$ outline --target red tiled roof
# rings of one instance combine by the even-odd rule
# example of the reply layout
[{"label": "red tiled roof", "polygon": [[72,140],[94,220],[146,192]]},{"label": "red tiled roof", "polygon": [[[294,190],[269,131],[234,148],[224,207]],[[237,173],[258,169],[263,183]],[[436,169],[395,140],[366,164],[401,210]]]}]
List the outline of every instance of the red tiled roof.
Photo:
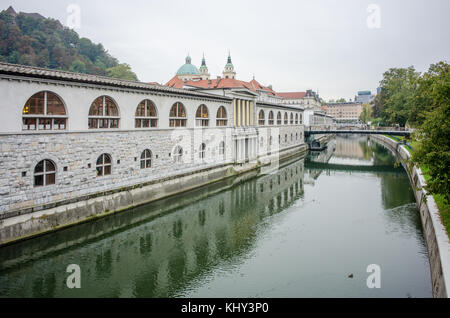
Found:
[{"label": "red tiled roof", "polygon": [[184,82],[175,75],[170,81],[166,83],[166,86],[178,88],[182,88],[184,85],[207,89],[220,88],[245,88],[255,92],[258,90],[265,90],[270,94],[275,96],[276,92],[272,89],[268,87],[263,86],[255,80],[248,82],[235,79],[228,78],[224,78],[207,80],[191,80]]},{"label": "red tiled roof", "polygon": [[288,92],[280,93],[280,92],[276,94],[286,99],[300,99],[305,97],[306,93],[307,92]]},{"label": "red tiled roof", "polygon": [[191,80],[184,82],[176,76],[175,76],[164,85],[167,86],[177,88],[183,88],[184,85],[196,87],[205,89],[224,88],[245,88],[255,92],[262,90],[266,91],[270,95],[281,97],[287,99],[300,99],[306,96],[306,92],[289,92],[279,93],[273,90],[272,88],[264,86],[254,79],[249,82],[229,78],[225,78],[206,80]]},{"label": "red tiled roof", "polygon": [[183,86],[183,81],[176,76],[175,76],[164,85],[167,86],[177,88],[182,88]]}]

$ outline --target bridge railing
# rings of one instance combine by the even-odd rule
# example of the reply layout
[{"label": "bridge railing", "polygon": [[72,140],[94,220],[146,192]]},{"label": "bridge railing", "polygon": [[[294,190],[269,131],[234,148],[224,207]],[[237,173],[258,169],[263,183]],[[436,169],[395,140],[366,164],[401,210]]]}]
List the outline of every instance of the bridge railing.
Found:
[{"label": "bridge railing", "polygon": [[395,126],[393,127],[375,127],[367,125],[361,124],[363,125],[356,125],[348,126],[340,125],[336,127],[336,130],[368,130],[387,131],[405,131],[412,132],[415,130],[414,129],[402,127]]}]

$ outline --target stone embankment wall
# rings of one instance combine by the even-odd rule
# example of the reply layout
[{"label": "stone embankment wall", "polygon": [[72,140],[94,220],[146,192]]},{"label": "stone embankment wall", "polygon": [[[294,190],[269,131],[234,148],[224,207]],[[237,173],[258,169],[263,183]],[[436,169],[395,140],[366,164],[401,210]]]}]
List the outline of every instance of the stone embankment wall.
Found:
[{"label": "stone embankment wall", "polygon": [[[81,193],[58,204],[50,201],[47,205],[43,201],[39,210],[26,211],[17,215],[6,218],[0,219],[0,245],[6,244],[32,237],[80,223],[88,221],[164,198],[245,173],[252,170],[256,170],[271,163],[291,157],[306,152],[307,145],[297,140],[297,144],[293,141],[291,146],[286,146],[270,156],[261,156],[259,160],[252,161],[243,165],[235,165],[229,160],[211,164],[195,165],[177,172],[155,174],[151,180],[144,182],[138,178],[131,180],[120,177],[120,172],[114,177],[118,180],[112,180],[109,186],[103,185],[103,189],[99,189],[94,193],[86,193],[85,197]],[[128,161],[135,163],[130,154],[129,160],[122,159],[121,165],[125,168]],[[65,187],[60,186],[52,190],[61,192]],[[120,151],[120,147],[111,148]],[[117,187],[118,182],[121,186]]]},{"label": "stone embankment wall", "polygon": [[382,144],[392,151],[401,162],[408,174],[415,196],[417,205],[419,209],[425,237],[427,244],[431,272],[433,296],[437,298],[448,298],[450,285],[450,242],[444,226],[441,219],[435,200],[424,188],[426,182],[420,169],[411,163],[411,158],[410,154],[403,145],[393,140],[382,135],[372,135],[370,138]]}]

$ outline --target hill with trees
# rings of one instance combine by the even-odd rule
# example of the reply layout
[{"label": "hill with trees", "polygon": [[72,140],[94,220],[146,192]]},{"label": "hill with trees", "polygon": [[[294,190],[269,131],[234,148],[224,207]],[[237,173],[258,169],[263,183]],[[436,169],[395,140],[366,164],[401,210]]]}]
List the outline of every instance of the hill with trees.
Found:
[{"label": "hill with trees", "polygon": [[96,44],[86,38],[80,38],[76,31],[63,26],[58,20],[44,17],[37,13],[18,13],[10,6],[8,9],[0,12],[0,61],[16,64],[20,64],[97,75],[109,76],[129,80],[138,80],[128,64],[120,64],[118,60],[109,54],[101,44]]}]

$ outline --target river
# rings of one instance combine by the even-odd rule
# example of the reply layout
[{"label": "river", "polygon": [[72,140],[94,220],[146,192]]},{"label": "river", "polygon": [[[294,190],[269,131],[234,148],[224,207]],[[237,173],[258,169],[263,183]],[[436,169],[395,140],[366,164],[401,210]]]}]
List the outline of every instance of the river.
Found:
[{"label": "river", "polygon": [[[395,160],[388,150],[362,136],[341,136],[330,142],[327,150],[283,162],[273,172],[231,179],[95,221],[79,225],[12,245],[0,248],[0,297],[428,297],[432,297],[430,269],[420,218],[406,172],[395,164]],[[79,264],[81,288],[69,289],[65,281],[70,274],[66,270],[69,264]],[[378,288],[368,288],[367,279],[376,272],[368,271],[376,265]]]}]

